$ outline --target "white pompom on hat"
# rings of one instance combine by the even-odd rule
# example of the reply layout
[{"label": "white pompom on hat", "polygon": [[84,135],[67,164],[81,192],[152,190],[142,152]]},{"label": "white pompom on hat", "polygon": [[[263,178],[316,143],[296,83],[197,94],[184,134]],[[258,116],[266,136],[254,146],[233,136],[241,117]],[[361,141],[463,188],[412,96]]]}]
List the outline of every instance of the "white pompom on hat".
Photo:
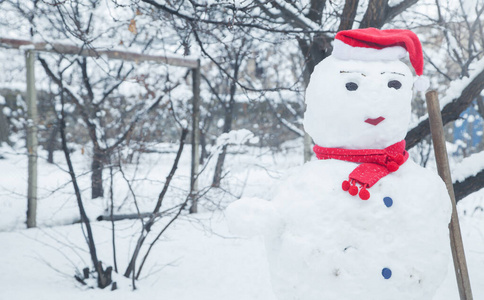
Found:
[{"label": "white pompom on hat", "polygon": [[410,61],[418,77],[414,84],[415,89],[419,91],[424,91],[428,89],[430,84],[428,78],[422,76],[424,63],[421,44],[416,34],[409,30],[397,29],[380,30],[375,28],[367,28],[363,29],[358,29],[341,31],[336,34],[333,49],[332,55],[339,59],[348,60],[352,59],[369,61],[374,60],[395,60],[403,58],[408,51]]}]

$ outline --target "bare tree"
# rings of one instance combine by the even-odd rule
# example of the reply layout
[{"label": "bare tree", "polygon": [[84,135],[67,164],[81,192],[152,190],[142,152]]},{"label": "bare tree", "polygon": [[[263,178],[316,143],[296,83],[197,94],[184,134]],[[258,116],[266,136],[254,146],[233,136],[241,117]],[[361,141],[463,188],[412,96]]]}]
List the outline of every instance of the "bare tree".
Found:
[{"label": "bare tree", "polygon": [[[60,53],[54,56],[47,55],[39,59],[49,78],[66,92],[75,107],[76,115],[80,116],[89,139],[92,145],[91,184],[91,198],[103,197],[104,193],[103,184],[103,170],[114,151],[129,139],[139,119],[139,113],[158,104],[166,88],[153,91],[142,75],[137,72],[132,64],[121,62],[113,62],[82,57],[68,57]],[[33,8],[26,4],[13,1],[13,6],[30,21],[33,29],[32,35],[40,36],[49,43],[54,37],[74,40],[80,45],[80,49],[86,49],[96,51],[92,44],[119,29],[120,25],[104,28],[100,25],[103,20],[96,14],[101,8],[102,1],[92,1],[87,4],[75,2],[54,1],[54,5],[33,1]],[[144,95],[135,96],[144,100],[132,105],[128,103],[130,95],[123,94],[118,90],[128,81],[137,82],[141,90],[145,89]],[[132,35],[131,41],[125,41],[132,44],[136,42],[137,36],[143,30],[124,27],[124,31],[131,31]],[[40,25],[46,22],[51,25],[53,30],[44,33]],[[65,75],[61,79],[58,74],[60,68]],[[155,82],[162,79],[162,74]],[[53,138],[57,130],[53,130]],[[82,137],[77,141],[82,143]]]},{"label": "bare tree", "polygon": [[[90,221],[86,213],[75,173],[70,156],[70,152],[67,145],[67,140],[65,131],[66,127],[65,116],[65,103],[64,90],[62,84],[59,86],[61,107],[59,122],[60,132],[62,143],[62,148],[65,156],[76,197],[82,224],[85,225],[87,236],[85,236],[91,258],[95,271],[97,274],[98,288],[104,288],[112,283],[111,275],[112,271],[112,267],[109,267],[104,270],[102,263],[98,258],[96,247]],[[62,73],[60,73],[60,77],[62,78]],[[85,277],[87,277],[86,273]]]},{"label": "bare tree", "polygon": [[[445,125],[458,119],[462,112],[475,100],[479,108],[483,106],[479,97],[484,87],[484,72],[470,70],[483,55],[482,19],[484,7],[478,0],[473,7],[467,7],[468,3],[464,1],[448,1],[444,3],[440,0],[435,1],[436,16],[419,12],[418,0],[406,0],[393,4],[388,0],[371,0],[367,2],[348,0],[340,2],[324,1],[301,2],[297,1],[263,1],[255,0],[232,4],[223,2],[210,4],[194,1],[180,1],[176,6],[167,2],[161,3],[151,0],[142,0],[142,2],[187,23],[196,30],[212,25],[242,33],[264,32],[266,39],[257,39],[258,46],[273,42],[268,37],[281,36],[297,44],[304,59],[303,81],[305,86],[315,65],[330,54],[332,50],[331,43],[336,32],[357,27],[359,28],[374,27],[378,28],[391,27],[392,23],[403,24],[403,28],[428,28],[436,28],[441,31],[448,56],[460,70],[454,78],[447,78],[446,84],[461,78],[473,75],[458,94],[441,109]],[[406,137],[408,149],[427,139],[430,132],[427,120],[423,120],[419,125],[411,129]],[[436,66],[439,76],[449,76],[447,72],[430,60],[431,65]],[[470,192],[483,188],[483,184],[473,184]],[[428,47],[432,35],[421,33],[430,39],[423,43]],[[203,39],[199,39],[199,47],[207,48]],[[458,191],[461,186],[456,186],[457,195],[467,195]],[[417,26],[415,22],[425,23],[425,26]],[[244,91],[244,85],[239,81],[239,87]],[[403,13],[413,17],[404,19]],[[234,77],[230,74],[225,74],[229,79]],[[209,56],[213,50],[206,49]],[[413,22],[407,21],[417,19]]]}]

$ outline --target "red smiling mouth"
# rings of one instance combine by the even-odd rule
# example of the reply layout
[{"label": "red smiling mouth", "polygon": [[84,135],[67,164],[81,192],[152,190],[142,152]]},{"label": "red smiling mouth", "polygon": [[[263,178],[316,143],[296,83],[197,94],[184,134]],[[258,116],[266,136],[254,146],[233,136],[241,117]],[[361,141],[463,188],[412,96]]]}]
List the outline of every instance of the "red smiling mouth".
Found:
[{"label": "red smiling mouth", "polygon": [[382,122],[382,121],[386,119],[385,118],[380,116],[380,117],[374,119],[370,118],[366,119],[364,122],[368,123],[375,126]]}]

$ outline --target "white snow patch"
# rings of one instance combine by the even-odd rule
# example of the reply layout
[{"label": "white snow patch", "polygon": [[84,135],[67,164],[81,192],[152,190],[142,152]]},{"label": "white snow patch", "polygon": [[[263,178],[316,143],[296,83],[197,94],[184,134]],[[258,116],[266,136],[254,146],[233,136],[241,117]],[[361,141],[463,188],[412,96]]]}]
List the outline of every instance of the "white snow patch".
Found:
[{"label": "white snow patch", "polygon": [[217,138],[217,144],[218,146],[225,145],[241,145],[248,141],[254,137],[254,134],[250,131],[246,129],[242,129],[238,130],[233,130],[227,133],[224,133]]},{"label": "white snow patch", "polygon": [[467,177],[474,176],[478,173],[484,169],[484,151],[474,154],[462,160],[462,162],[458,164],[453,168],[451,172],[452,176],[454,182],[459,182],[464,181]]},{"label": "white snow patch", "polygon": [[460,96],[465,88],[482,72],[484,71],[484,57],[478,61],[472,64],[469,68],[470,72],[469,73],[469,77],[464,77],[464,78],[452,81],[449,87],[446,91],[446,95],[440,100],[440,107],[442,108],[449,103]]},{"label": "white snow patch", "polygon": [[388,3],[389,7],[393,7],[398,5],[405,1],[406,0],[392,0],[388,1]]}]

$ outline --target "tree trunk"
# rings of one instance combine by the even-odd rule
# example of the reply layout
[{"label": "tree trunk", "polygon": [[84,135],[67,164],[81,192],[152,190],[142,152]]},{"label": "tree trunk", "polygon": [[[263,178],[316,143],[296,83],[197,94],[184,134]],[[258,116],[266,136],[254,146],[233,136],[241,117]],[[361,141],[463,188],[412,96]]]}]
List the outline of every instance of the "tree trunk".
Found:
[{"label": "tree trunk", "polygon": [[[212,185],[214,187],[220,187],[220,185],[222,177],[223,167],[226,156],[227,149],[227,145],[224,145],[221,152],[218,157],[215,169]],[[228,105],[225,116],[224,120],[224,124],[223,133],[227,133],[231,131],[232,127],[233,115],[233,110],[235,102],[231,100]]]},{"label": "tree trunk", "polygon": [[7,119],[3,113],[1,109],[0,110],[0,145],[4,142],[9,143],[9,125]]},{"label": "tree trunk", "polygon": [[93,199],[104,196],[103,183],[103,173],[102,175],[104,164],[104,160],[105,156],[104,153],[95,150],[93,157],[91,168],[92,172],[91,180],[92,194],[92,199]]},{"label": "tree trunk", "polygon": [[[234,114],[235,100],[235,95],[237,84],[239,66],[240,68],[239,56],[235,59],[234,68],[234,73],[233,80],[230,87],[230,99],[225,106],[225,113],[223,133],[229,133],[232,129],[232,123]],[[223,167],[226,155],[227,145],[223,145],[222,151],[218,157],[214,175],[212,185],[214,187],[220,187],[220,183],[222,178]]]},{"label": "tree trunk", "polygon": [[313,156],[313,152],[312,150],[313,146],[312,143],[312,139],[310,135],[306,132],[305,131],[304,138],[304,163],[305,163],[311,160]]},{"label": "tree trunk", "polygon": [[226,155],[227,145],[224,145],[222,149],[222,152],[219,154],[216,165],[214,176],[212,184],[213,187],[220,187],[222,176],[223,167]]},{"label": "tree trunk", "polygon": [[206,137],[205,133],[201,131],[200,134],[200,143],[201,151],[200,160],[200,164],[202,164],[203,165],[205,160],[208,156],[208,153],[206,147],[207,146],[206,141]]},{"label": "tree trunk", "polygon": [[48,157],[47,161],[52,164],[54,163],[54,161],[53,154],[56,148],[57,138],[56,140],[59,131],[58,128],[57,124],[53,124],[52,127],[49,137],[47,145]]},{"label": "tree trunk", "polygon": [[[300,50],[305,58],[306,65],[303,71],[304,87],[305,88],[308,86],[311,74],[317,64],[324,59],[329,56],[332,49],[329,38],[321,36],[319,39],[315,39],[311,46],[308,45],[305,40],[299,39],[298,41]],[[305,132],[303,142],[303,162],[305,163],[311,160],[313,155],[312,146],[312,139],[310,135]],[[316,56],[315,53],[320,53]],[[325,51],[321,51],[322,48]]]}]

